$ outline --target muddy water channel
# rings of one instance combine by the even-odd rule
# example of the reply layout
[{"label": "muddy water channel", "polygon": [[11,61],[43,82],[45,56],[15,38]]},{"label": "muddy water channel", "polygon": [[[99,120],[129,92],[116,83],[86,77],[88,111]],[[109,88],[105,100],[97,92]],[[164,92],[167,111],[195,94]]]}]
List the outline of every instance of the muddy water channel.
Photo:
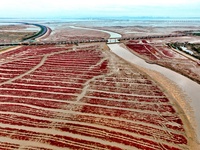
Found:
[{"label": "muddy water channel", "polygon": [[[195,118],[189,118],[189,120],[194,120],[195,124],[192,124],[192,125],[196,130],[198,141],[200,144],[200,114],[199,116],[200,108],[200,84],[198,84],[190,79],[171,70],[160,66],[155,64],[151,64],[147,63],[142,59],[138,57],[122,46],[122,44],[121,44],[115,43],[117,44],[108,44],[109,47],[113,53],[114,53],[125,60],[132,63],[144,68],[159,72],[160,73],[172,81],[177,85],[179,86],[181,90],[185,93],[188,98],[188,102],[192,108],[192,112],[188,112],[192,114],[187,117],[190,117],[194,115]],[[121,38],[121,35],[117,33],[109,31],[94,29],[77,27],[71,26],[71,28],[76,28],[90,30],[94,30],[104,32],[110,34],[110,39],[115,38]]]},{"label": "muddy water channel", "polygon": [[78,29],[91,30],[103,32],[109,34],[110,36],[108,40],[108,43],[119,42],[117,39],[117,38],[121,38],[121,35],[117,33],[110,31],[95,29],[87,28],[83,27],[85,28],[81,27],[70,26],[70,28]]},{"label": "muddy water channel", "polygon": [[195,119],[197,126],[197,133],[199,143],[200,141],[200,114],[199,116],[200,108],[200,85],[186,77],[179,74],[171,70],[160,66],[155,64],[151,64],[147,63],[142,59],[136,56],[128,50],[120,45],[121,44],[110,44],[108,45],[112,52],[119,56],[125,60],[127,60],[127,61],[145,68],[153,70],[158,72],[162,74],[169,79],[176,83],[176,85],[178,85],[189,98],[190,100],[189,102],[194,112]]},{"label": "muddy water channel", "polygon": [[103,32],[108,33],[110,36],[110,38],[121,38],[121,35],[117,33],[109,31],[96,29],[88,28],[82,27],[70,26],[70,28],[78,29],[91,30]]}]

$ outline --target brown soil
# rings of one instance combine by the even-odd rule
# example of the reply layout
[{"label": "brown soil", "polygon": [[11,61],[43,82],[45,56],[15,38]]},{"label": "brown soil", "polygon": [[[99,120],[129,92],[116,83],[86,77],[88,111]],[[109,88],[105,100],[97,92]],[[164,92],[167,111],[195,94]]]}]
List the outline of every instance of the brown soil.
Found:
[{"label": "brown soil", "polygon": [[62,28],[56,29],[52,31],[51,35],[47,38],[46,37],[45,41],[58,41],[75,40],[80,40],[78,41],[85,40],[95,40],[105,38],[109,38],[109,35],[106,33],[101,32],[97,31],[94,31],[90,30],[90,31],[82,29],[75,29],[68,27],[64,27]]}]

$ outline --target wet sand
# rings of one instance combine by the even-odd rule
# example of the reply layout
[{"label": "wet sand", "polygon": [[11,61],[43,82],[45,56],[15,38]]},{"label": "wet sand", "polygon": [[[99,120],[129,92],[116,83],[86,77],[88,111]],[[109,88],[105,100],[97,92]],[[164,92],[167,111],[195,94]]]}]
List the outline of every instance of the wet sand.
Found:
[{"label": "wet sand", "polygon": [[[169,90],[168,93],[171,93],[174,98],[183,110],[187,118],[196,132],[197,136],[198,142],[200,142],[200,120],[199,111],[200,105],[199,100],[200,94],[200,85],[184,76],[181,75],[175,72],[160,66],[153,64],[149,64],[147,63],[142,59],[136,56],[132,53],[123,47],[123,45],[117,44],[112,44],[108,45],[112,52],[113,52],[122,58],[132,63],[144,68],[159,72],[161,74],[171,80],[171,84],[175,84],[176,86],[180,87],[180,89],[176,88],[172,88],[168,83],[170,82],[165,82],[160,84],[164,84],[166,89]],[[154,80],[158,80],[158,82],[163,82],[162,79],[157,78],[155,73],[150,75],[156,79]],[[181,93],[185,93],[186,94],[181,94]],[[147,72],[148,74],[151,72]],[[174,83],[172,83],[173,80]]]}]

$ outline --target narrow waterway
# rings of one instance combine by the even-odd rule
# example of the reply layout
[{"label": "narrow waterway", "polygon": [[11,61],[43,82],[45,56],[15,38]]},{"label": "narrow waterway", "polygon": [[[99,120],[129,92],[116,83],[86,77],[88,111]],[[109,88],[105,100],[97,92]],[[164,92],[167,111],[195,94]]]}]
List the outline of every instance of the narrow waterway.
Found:
[{"label": "narrow waterway", "polygon": [[[200,108],[200,85],[188,78],[171,70],[164,67],[158,66],[160,65],[146,63],[144,60],[138,57],[125,48],[121,46],[119,45],[121,44],[108,44],[110,50],[120,57],[127,61],[147,69],[150,69],[156,71],[160,73],[172,81],[177,85],[179,86],[182,91],[186,94],[191,101],[189,103],[192,108],[193,109],[195,118],[194,119],[196,123],[197,127],[196,128],[194,127],[196,129],[197,139],[198,137],[198,142],[200,142],[200,114],[199,116]],[[104,32],[110,34],[110,39],[115,38],[121,38],[121,35],[117,33],[109,31],[95,29],[78,27],[71,26],[71,28],[76,28],[88,30],[92,30]]]},{"label": "narrow waterway", "polygon": [[155,64],[151,64],[147,63],[142,59],[138,57],[125,48],[124,48],[118,44],[108,44],[108,45],[112,52],[124,59],[134,64],[138,65],[142,67],[156,71],[162,74],[166,77],[172,81],[176,83],[191,100],[190,102],[189,102],[194,111],[195,120],[197,124],[197,133],[198,139],[200,142],[200,114],[199,116],[200,109],[199,111],[200,105],[200,85],[190,79],[171,70],[160,66]]},{"label": "narrow waterway", "polygon": [[110,35],[110,38],[121,38],[121,35],[117,33],[109,31],[96,29],[88,28],[82,27],[70,26],[70,28],[78,29],[91,30],[98,31],[102,32],[107,33]]},{"label": "narrow waterway", "polygon": [[98,31],[106,33],[108,33],[110,36],[108,40],[108,43],[113,43],[120,42],[116,39],[121,38],[121,34],[120,34],[113,32],[104,30],[94,29],[82,27],[70,26],[70,28],[79,29],[89,30]]}]

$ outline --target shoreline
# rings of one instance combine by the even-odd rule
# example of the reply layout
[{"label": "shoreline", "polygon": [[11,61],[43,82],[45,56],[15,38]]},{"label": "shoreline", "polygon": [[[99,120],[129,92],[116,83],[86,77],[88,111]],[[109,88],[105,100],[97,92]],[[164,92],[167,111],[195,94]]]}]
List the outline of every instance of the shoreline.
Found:
[{"label": "shoreline", "polygon": [[[157,71],[159,67],[158,65],[146,64],[146,63],[143,59],[139,58],[126,49],[124,50],[122,55],[121,50],[125,48],[124,47],[123,45],[114,45],[110,46],[111,51],[132,65],[136,66],[141,70],[151,77],[153,80],[161,85],[161,87],[164,87],[163,90],[168,90],[163,92],[172,97],[173,103],[178,105],[180,108],[177,110],[183,110],[181,114],[179,115],[186,119],[182,119],[185,120],[185,125],[190,129],[187,129],[187,133],[191,143],[196,143],[191,145],[200,146],[199,142],[198,123],[197,108],[195,109],[194,103],[196,102],[194,98],[195,97],[194,95],[193,99],[189,97],[191,93],[189,94],[185,91],[184,90],[182,86],[180,86],[180,83],[173,80],[167,76],[164,75],[162,71],[162,73]],[[172,77],[176,80],[173,75],[170,74],[170,77]],[[161,70],[163,71],[167,68],[165,68]],[[177,80],[179,79],[180,80],[178,77]]]},{"label": "shoreline", "polygon": [[197,129],[197,125],[194,115],[194,111],[190,105],[189,102],[191,101],[190,99],[179,86],[168,78],[161,74],[161,73],[148,69],[135,65],[134,66],[136,67],[141,71],[143,72],[158,84],[158,85],[163,91],[169,99],[171,103],[176,107],[173,108],[177,109],[177,111],[179,115],[184,123],[185,128],[187,136],[189,140],[190,146],[192,148],[200,148],[200,144],[198,142],[197,136],[195,132]]}]

